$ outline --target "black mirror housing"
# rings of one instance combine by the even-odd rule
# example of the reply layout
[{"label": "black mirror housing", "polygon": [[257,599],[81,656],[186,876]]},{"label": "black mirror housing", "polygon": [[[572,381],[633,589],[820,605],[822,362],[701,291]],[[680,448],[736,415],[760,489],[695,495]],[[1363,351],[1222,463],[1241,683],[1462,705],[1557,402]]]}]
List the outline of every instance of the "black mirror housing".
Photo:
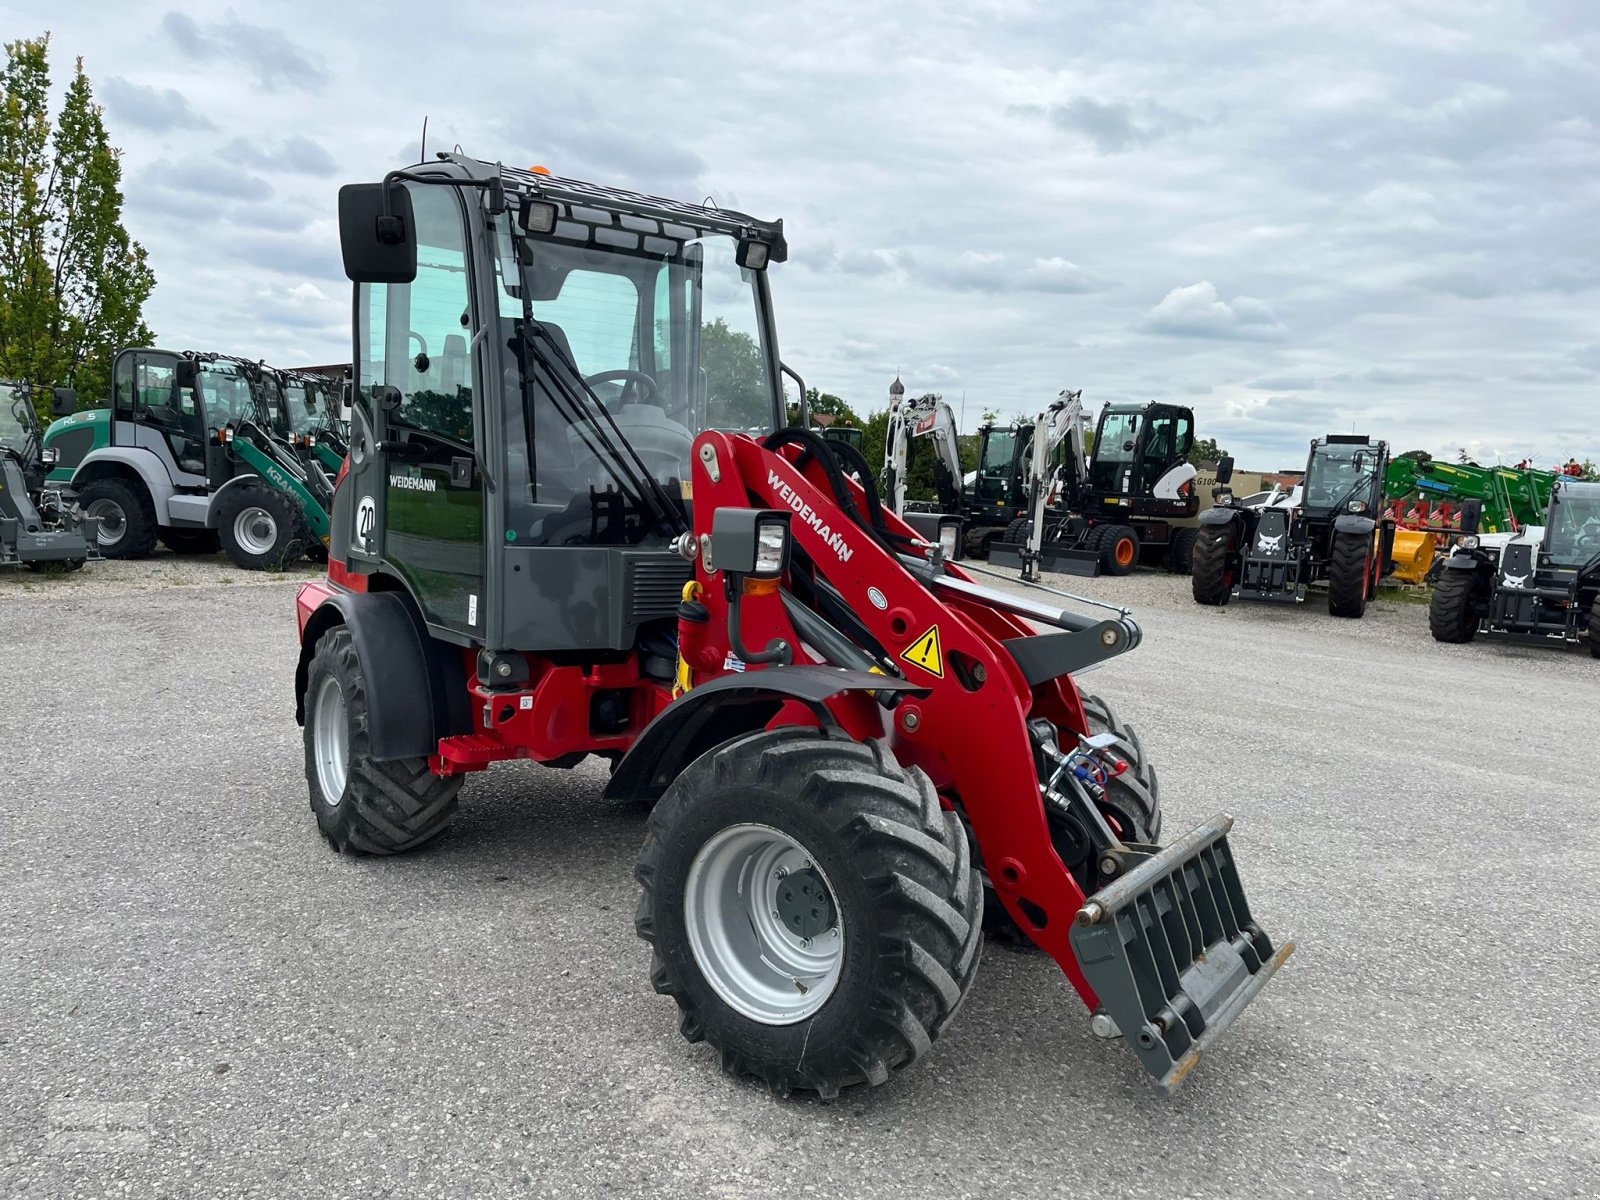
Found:
[{"label": "black mirror housing", "polygon": [[1219,484],[1225,484],[1231,481],[1234,468],[1234,460],[1232,456],[1225,456],[1218,460],[1216,471],[1216,479]]},{"label": "black mirror housing", "polygon": [[386,184],[352,184],[341,187],[339,194],[339,223],[342,257],[347,277],[358,283],[410,283],[415,279],[417,270],[417,240],[411,195],[402,183],[395,181]]},{"label": "black mirror housing", "polygon": [[65,387],[54,387],[53,392],[51,410],[52,417],[60,418],[72,415],[77,409],[77,397],[74,389]]}]

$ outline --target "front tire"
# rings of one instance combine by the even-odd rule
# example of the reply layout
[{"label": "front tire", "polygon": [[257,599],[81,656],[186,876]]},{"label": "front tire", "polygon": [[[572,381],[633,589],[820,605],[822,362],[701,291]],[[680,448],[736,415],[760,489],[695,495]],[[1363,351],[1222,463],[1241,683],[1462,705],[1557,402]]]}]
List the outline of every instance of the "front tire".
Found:
[{"label": "front tire", "polygon": [[377,762],[370,757],[368,702],[365,679],[348,629],[338,626],[321,637],[308,667],[304,735],[305,761],[311,807],[323,836],[336,851],[361,855],[391,855],[415,849],[438,837],[455,817],[462,777],[444,778],[432,774],[426,757]]},{"label": "front tire", "polygon": [[1331,615],[1344,618],[1361,618],[1364,614],[1370,590],[1372,552],[1374,539],[1372,534],[1343,533],[1334,531],[1328,570],[1328,607]]},{"label": "front tire", "polygon": [[1600,659],[1600,597],[1597,597],[1591,608],[1587,633],[1589,649],[1593,658]]},{"label": "front tire", "polygon": [[[1472,641],[1477,629],[1477,617],[1472,608],[1477,572],[1464,570],[1445,570],[1435,585],[1429,603],[1429,629],[1434,640],[1445,643],[1462,644]],[[1591,626],[1591,639],[1595,636]]]},{"label": "front tire", "polygon": [[1100,536],[1099,545],[1101,552],[1101,568],[1104,573],[1113,576],[1125,576],[1132,573],[1139,561],[1140,549],[1138,534],[1131,526],[1123,525],[1101,526],[1104,531]]},{"label": "front tire", "polygon": [[103,478],[89,483],[79,493],[78,501],[84,515],[98,519],[97,539],[101,555],[109,559],[135,559],[147,557],[154,548],[159,527],[153,505],[143,487],[121,478]]},{"label": "front tire", "polygon": [[725,1073],[758,1077],[779,1097],[803,1089],[831,1099],[846,1085],[878,1085],[922,1056],[955,1013],[973,982],[980,957],[983,896],[960,819],[944,809],[927,776],[901,767],[883,742],[859,743],[838,732],[787,726],[742,737],[704,755],[680,775],[653,810],[636,874],[642,888],[635,928],[653,948],[652,984],[681,1009],[681,1032],[690,1042],[706,1041],[719,1052]]},{"label": "front tire", "polygon": [[1191,588],[1195,603],[1207,606],[1225,606],[1231,595],[1233,584],[1233,568],[1232,525],[1220,527],[1207,527],[1200,530],[1192,555]]},{"label": "front tire", "polygon": [[245,483],[226,491],[217,504],[218,530],[223,549],[237,567],[247,570],[280,570],[300,559],[311,539],[302,513],[288,496],[259,484]]}]

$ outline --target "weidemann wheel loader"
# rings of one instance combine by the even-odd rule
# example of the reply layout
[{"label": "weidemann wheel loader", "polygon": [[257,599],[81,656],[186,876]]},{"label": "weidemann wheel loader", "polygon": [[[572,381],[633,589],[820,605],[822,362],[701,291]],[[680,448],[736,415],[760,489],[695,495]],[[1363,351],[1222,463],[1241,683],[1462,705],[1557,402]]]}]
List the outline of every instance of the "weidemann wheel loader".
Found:
[{"label": "weidemann wheel loader", "polygon": [[1221,815],[1160,849],[1156,775],[1138,738],[1100,701],[1080,695],[1071,674],[1134,648],[1140,630],[1121,609],[1087,614],[983,586],[881,506],[873,479],[854,482],[815,431],[786,427],[767,270],[788,256],[781,223],[448,156],[340,191],[344,269],[356,283],[351,448],[336,489],[328,577],[299,589],[296,700],[314,819],[336,850],[385,855],[428,843],[451,822],[465,775],[513,758],[566,766],[589,754],[612,762],[608,794],[653,805],[638,865],[637,931],[654,949],[651,984],[678,1004],[683,1036],[715,1046],[727,1072],[757,1076],[779,1094],[880,1083],[924,1054],[958,1009],[977,972],[986,902],[1058,962],[1104,1037],[1122,1035],[1163,1091],[1176,1086],[1289,955],[1251,916]]}]

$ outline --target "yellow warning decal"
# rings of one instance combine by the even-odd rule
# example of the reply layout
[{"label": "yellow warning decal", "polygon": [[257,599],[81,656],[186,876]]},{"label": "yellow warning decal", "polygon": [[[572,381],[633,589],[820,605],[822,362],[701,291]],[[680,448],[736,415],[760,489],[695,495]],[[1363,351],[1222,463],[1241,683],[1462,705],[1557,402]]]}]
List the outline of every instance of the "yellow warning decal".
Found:
[{"label": "yellow warning decal", "polygon": [[900,658],[941,679],[944,677],[944,670],[940,636],[938,626],[934,625],[901,654]]}]

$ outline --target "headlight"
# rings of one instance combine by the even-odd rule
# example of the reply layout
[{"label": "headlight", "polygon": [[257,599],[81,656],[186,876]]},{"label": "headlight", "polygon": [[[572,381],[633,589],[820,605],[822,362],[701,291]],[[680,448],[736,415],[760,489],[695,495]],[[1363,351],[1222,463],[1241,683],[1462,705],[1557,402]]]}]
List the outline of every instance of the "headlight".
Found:
[{"label": "headlight", "polygon": [[46,465],[55,465],[59,459],[59,450],[55,447],[46,447],[41,450],[41,461]]},{"label": "headlight", "polygon": [[1347,510],[1351,513],[1359,514],[1367,511],[1368,505],[1363,501],[1356,500],[1350,502],[1347,506]]},{"label": "headlight", "polygon": [[773,578],[782,574],[786,562],[789,533],[789,522],[787,516],[777,516],[772,519],[761,520],[757,525],[756,554],[755,565],[752,574],[761,578]]},{"label": "headlight", "polygon": [[1475,550],[1479,548],[1480,544],[1480,540],[1478,536],[1474,535],[1464,535],[1457,539],[1457,546],[1466,550]]},{"label": "headlight", "polygon": [[955,522],[945,522],[939,526],[939,544],[944,557],[948,560],[955,560],[958,552],[959,524]]}]

